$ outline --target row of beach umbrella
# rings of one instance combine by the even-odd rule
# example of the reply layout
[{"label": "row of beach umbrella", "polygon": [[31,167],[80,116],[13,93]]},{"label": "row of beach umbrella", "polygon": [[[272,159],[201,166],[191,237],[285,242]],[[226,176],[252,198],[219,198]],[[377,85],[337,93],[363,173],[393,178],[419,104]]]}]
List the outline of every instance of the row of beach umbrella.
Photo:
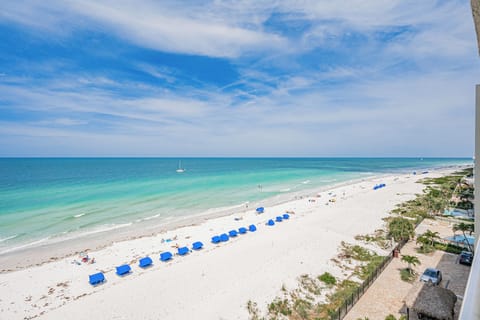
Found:
[{"label": "row of beach umbrella", "polygon": [[[253,224],[247,227],[241,227],[238,229],[233,229],[225,233],[219,235],[215,235],[211,238],[211,242],[215,244],[226,242],[231,238],[237,237],[239,234],[242,235],[248,232],[255,232],[258,228]],[[193,250],[197,251],[203,248],[203,243],[199,241],[193,243],[191,249],[186,246],[177,248],[177,255],[181,256],[185,256]],[[104,282],[105,278],[104,273],[100,272],[95,274],[89,275],[89,283],[94,286]],[[131,268],[129,264],[126,264],[116,267],[116,274],[119,276],[124,276],[131,273]],[[275,222],[281,222],[290,218],[289,214],[285,212],[282,216],[278,216],[274,219],[269,219],[265,225],[271,226],[275,225]],[[149,256],[139,259],[139,267],[143,269],[152,266],[153,261]],[[170,260],[173,258],[173,254],[169,251],[165,251],[160,254],[160,261],[165,262]],[[261,212],[263,213],[264,209],[263,206]],[[256,212],[259,212],[258,208]]]}]

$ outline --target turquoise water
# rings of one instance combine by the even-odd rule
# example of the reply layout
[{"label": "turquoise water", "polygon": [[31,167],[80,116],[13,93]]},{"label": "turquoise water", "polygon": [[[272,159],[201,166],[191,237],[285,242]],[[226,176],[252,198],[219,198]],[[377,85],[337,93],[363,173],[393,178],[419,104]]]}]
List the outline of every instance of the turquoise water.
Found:
[{"label": "turquoise water", "polygon": [[271,197],[319,187],[380,173],[401,172],[472,163],[470,159],[363,159],[345,158],[293,159],[289,158],[275,159],[248,159],[194,158],[180,159],[187,172],[181,173],[176,172],[179,159],[161,158],[73,158],[7,159],[0,159],[0,253],[28,244],[40,243],[45,240],[72,234],[80,234],[130,225],[150,219],[157,221],[200,213],[212,208],[239,206],[247,202],[256,203]]},{"label": "turquoise water", "polygon": [[468,241],[468,244],[473,245],[474,243],[474,238],[473,236],[455,235],[455,237],[449,237],[445,238],[446,240],[453,241],[459,243],[467,244]]}]

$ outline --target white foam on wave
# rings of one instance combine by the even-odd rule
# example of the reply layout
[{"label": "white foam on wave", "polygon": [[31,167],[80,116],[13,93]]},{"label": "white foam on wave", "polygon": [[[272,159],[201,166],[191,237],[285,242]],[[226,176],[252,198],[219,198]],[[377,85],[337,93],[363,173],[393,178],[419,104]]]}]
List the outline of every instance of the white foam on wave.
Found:
[{"label": "white foam on wave", "polygon": [[0,254],[3,254],[19,250],[25,248],[31,247],[39,244],[45,242],[50,239],[50,237],[46,237],[35,241],[18,246],[9,248],[0,252]]},{"label": "white foam on wave", "polygon": [[18,236],[16,233],[15,235],[4,238],[0,238],[0,243],[6,241],[17,237]]},{"label": "white foam on wave", "polygon": [[279,192],[287,192],[291,191],[291,188],[287,188],[279,190]]},{"label": "white foam on wave", "polygon": [[312,181],[308,180],[306,180],[301,183],[303,184],[308,184]]},{"label": "white foam on wave", "polygon": [[78,218],[83,216],[87,213],[80,213],[82,214],[78,214],[73,216],[74,218]]}]

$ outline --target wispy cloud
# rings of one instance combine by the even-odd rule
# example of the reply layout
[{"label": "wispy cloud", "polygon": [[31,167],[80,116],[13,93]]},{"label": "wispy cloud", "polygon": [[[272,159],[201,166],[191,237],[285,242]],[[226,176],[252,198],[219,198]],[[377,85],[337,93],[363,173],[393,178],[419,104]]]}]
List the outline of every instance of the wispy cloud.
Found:
[{"label": "wispy cloud", "polygon": [[[479,62],[476,56],[473,28],[468,5],[462,1],[439,2],[435,1],[357,1],[342,3],[327,1],[216,1],[199,3],[106,1],[101,3],[88,0],[83,2],[59,1],[9,3],[0,14],[0,25],[28,40],[31,52],[25,53],[5,32],[0,62],[0,155],[151,155],[222,156],[414,156],[469,156],[473,151],[473,84],[478,80]],[[15,64],[7,64],[7,57],[15,57]]]}]

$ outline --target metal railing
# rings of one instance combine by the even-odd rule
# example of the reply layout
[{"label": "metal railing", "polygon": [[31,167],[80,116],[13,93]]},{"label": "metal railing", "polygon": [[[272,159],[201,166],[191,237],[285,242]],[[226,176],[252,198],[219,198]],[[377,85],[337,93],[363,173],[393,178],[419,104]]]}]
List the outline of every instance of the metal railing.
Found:
[{"label": "metal railing", "polygon": [[358,301],[388,265],[394,257],[394,253],[395,251],[399,252],[402,247],[408,242],[406,241],[401,241],[395,248],[389,256],[386,256],[384,260],[377,267],[359,287],[346,299],[344,301],[339,308],[334,311],[330,313],[330,320],[342,320],[346,315]]}]

